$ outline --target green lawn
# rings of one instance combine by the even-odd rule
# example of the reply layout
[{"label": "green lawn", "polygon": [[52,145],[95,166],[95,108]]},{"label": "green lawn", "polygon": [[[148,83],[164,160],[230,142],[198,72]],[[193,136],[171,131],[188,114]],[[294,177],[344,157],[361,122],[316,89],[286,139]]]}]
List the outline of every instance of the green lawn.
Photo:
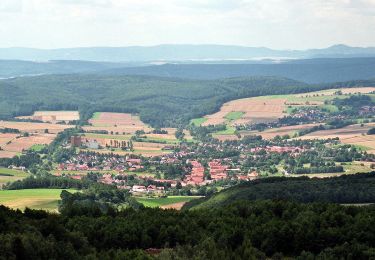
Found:
[{"label": "green lawn", "polygon": [[214,133],[213,136],[218,135],[231,135],[235,134],[236,129],[234,127],[228,126],[227,126],[226,130],[219,131]]},{"label": "green lawn", "polygon": [[42,150],[46,147],[46,145],[40,144],[35,144],[28,149],[35,152],[40,152]]},{"label": "green lawn", "polygon": [[194,196],[170,196],[166,198],[136,198],[136,200],[144,205],[144,206],[153,208],[178,203],[191,201],[191,200],[199,198],[200,197]]},{"label": "green lawn", "polygon": [[[4,168],[0,168],[0,187],[4,184],[25,178],[30,175],[27,173],[22,171],[10,169]],[[12,176],[7,176],[7,175],[11,175]]]},{"label": "green lawn", "polygon": [[234,112],[231,112],[226,115],[225,118],[226,119],[230,121],[238,120],[238,119],[242,118],[242,117],[245,113],[243,112],[238,111]]},{"label": "green lawn", "polygon": [[191,120],[190,123],[196,126],[200,126],[201,125],[209,119],[205,118],[201,117],[203,118],[196,118]]},{"label": "green lawn", "polygon": [[95,112],[92,117],[91,119],[99,119],[101,112]]},{"label": "green lawn", "polygon": [[[50,211],[57,211],[58,203],[62,189],[26,189],[22,190],[0,190],[0,204],[13,208],[23,209],[27,207],[34,209],[42,209]],[[77,190],[70,189],[66,190],[70,192],[74,192]]]}]

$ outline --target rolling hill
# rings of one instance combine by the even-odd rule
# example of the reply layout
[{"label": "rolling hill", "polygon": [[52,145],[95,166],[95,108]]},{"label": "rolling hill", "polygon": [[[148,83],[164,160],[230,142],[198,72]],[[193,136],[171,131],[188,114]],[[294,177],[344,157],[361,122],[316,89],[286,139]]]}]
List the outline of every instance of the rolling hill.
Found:
[{"label": "rolling hill", "polygon": [[207,197],[189,202],[185,204],[184,209],[205,209],[228,205],[238,201],[271,200],[290,200],[303,203],[314,202],[323,202],[340,203],[344,204],[348,203],[375,203],[375,172],[370,173],[366,173],[321,179],[317,178],[310,179],[307,177],[291,178],[283,177],[275,177],[256,180],[251,182],[247,182],[224,190]]},{"label": "rolling hill", "polygon": [[143,122],[156,126],[176,126],[188,124],[191,118],[195,118],[218,111],[221,105],[228,101],[240,98],[267,95],[301,93],[339,87],[364,86],[374,86],[375,82],[369,81],[358,81],[333,84],[311,85],[293,80],[277,77],[253,77],[212,80],[194,80],[170,78],[164,78],[145,76],[130,76],[87,74],[74,74],[70,75],[51,75],[32,77],[24,77],[5,80],[0,80],[0,119],[9,119],[16,116],[30,115],[37,110],[80,110],[82,120],[88,120],[96,111],[111,112],[121,112],[139,114]]},{"label": "rolling hill", "polygon": [[226,45],[201,44],[164,44],[166,45],[146,46],[114,47],[96,47],[76,48],[54,49],[13,48],[0,48],[0,59],[30,60],[35,61],[62,60],[76,60],[99,61],[115,62],[156,61],[186,61],[199,60],[203,61],[212,60],[248,60],[264,58],[291,58],[295,59],[308,58],[332,58],[355,57],[375,57],[375,47],[368,48],[345,46],[347,45],[336,45],[322,49],[296,50],[278,50],[262,47],[253,47]]}]

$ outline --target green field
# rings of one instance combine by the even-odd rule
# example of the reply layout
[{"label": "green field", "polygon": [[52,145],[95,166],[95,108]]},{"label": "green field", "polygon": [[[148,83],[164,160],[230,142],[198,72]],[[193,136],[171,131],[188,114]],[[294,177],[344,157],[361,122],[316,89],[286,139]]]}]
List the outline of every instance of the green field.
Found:
[{"label": "green field", "polygon": [[209,119],[205,118],[201,117],[203,118],[196,118],[191,120],[190,123],[196,126],[200,126]]},{"label": "green field", "polygon": [[231,135],[235,134],[236,129],[234,127],[228,126],[227,126],[226,130],[219,131],[214,133],[213,136],[218,135]]},{"label": "green field", "polygon": [[42,150],[46,147],[46,145],[40,144],[35,144],[28,149],[35,152],[40,152]]},{"label": "green field", "polygon": [[[29,174],[23,171],[16,170],[4,168],[0,168],[0,187],[4,184],[15,181],[20,180],[29,176]],[[11,176],[8,176],[9,175]]]},{"label": "green field", "polygon": [[238,120],[238,119],[242,118],[242,116],[246,113],[238,111],[237,111],[235,112],[231,112],[227,114],[224,118],[230,121]]},{"label": "green field", "polygon": [[147,207],[153,207],[151,208],[159,207],[172,204],[178,203],[191,201],[191,200],[199,198],[200,197],[194,196],[170,196],[166,198],[136,198],[137,201]]},{"label": "green field", "polygon": [[[58,203],[62,189],[26,189],[22,190],[0,190],[0,204],[13,208],[23,209],[27,207],[34,209],[42,209],[50,211],[57,211]],[[76,192],[72,189],[66,190],[70,192]]]},{"label": "green field", "polygon": [[101,112],[95,112],[92,117],[91,119],[99,119]]}]

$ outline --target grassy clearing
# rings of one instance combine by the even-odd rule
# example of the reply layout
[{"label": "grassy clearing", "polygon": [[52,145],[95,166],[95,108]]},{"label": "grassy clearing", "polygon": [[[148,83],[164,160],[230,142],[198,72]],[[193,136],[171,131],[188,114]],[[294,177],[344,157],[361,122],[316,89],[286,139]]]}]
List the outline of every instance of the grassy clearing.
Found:
[{"label": "grassy clearing", "polygon": [[101,114],[101,112],[95,112],[92,117],[91,119],[95,119],[93,120],[98,119],[99,119],[99,118]]},{"label": "grassy clearing", "polygon": [[40,144],[35,144],[28,149],[35,152],[40,152],[42,150],[46,147],[46,145]]},{"label": "grassy clearing", "polygon": [[219,131],[214,133],[213,135],[215,136],[216,135],[231,135],[235,134],[236,129],[234,127],[228,126],[227,126],[226,130]]},{"label": "grassy clearing", "polygon": [[141,203],[145,206],[148,207],[152,207],[152,208],[164,206],[177,203],[181,203],[191,201],[191,200],[199,198],[200,197],[192,196],[170,196],[166,198],[136,198],[137,201]]},{"label": "grassy clearing", "polygon": [[238,120],[238,119],[242,118],[242,116],[246,113],[238,111],[236,112],[231,112],[227,114],[224,118],[230,121]]},{"label": "grassy clearing", "polygon": [[[0,190],[0,203],[11,208],[17,208],[22,210],[27,207],[34,209],[42,209],[50,211],[57,211],[58,203],[60,199],[60,195],[63,189],[26,189],[24,190]],[[76,192],[72,189],[66,190],[70,192]]]},{"label": "grassy clearing", "polygon": [[196,118],[191,120],[190,123],[196,126],[200,126],[201,125],[209,119],[205,118],[201,117],[203,118]]},{"label": "grassy clearing", "polygon": [[12,182],[26,178],[29,174],[23,171],[16,170],[4,168],[0,168],[0,187],[4,184],[9,183],[7,182]]}]

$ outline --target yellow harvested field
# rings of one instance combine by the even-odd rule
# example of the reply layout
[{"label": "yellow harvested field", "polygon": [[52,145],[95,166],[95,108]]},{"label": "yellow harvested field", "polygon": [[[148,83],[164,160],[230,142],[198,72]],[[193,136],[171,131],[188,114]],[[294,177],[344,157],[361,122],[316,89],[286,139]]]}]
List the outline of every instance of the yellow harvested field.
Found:
[{"label": "yellow harvested field", "polygon": [[10,152],[10,154],[15,153],[20,153],[24,150],[28,149],[34,145],[39,144],[49,144],[53,141],[56,136],[56,134],[34,134],[36,135],[31,135],[27,137],[21,137],[12,139],[9,144],[5,144],[1,145],[2,149],[6,152]]},{"label": "yellow harvested field", "polygon": [[19,134],[7,133],[0,133],[0,147],[1,147],[7,143],[7,142],[11,141],[17,137],[18,135]]},{"label": "yellow harvested field", "polygon": [[49,133],[56,133],[54,134],[61,132],[65,129],[75,127],[72,125],[55,124],[45,123],[24,122],[1,121],[0,121],[0,128],[10,128],[17,129],[22,132],[35,133],[44,133],[45,129],[48,129]]},{"label": "yellow harvested field", "polygon": [[1,150],[0,153],[0,158],[11,158],[17,155],[18,154],[17,152],[5,151]]},{"label": "yellow harvested field", "polygon": [[300,139],[323,139],[334,138],[338,137],[341,139],[350,138],[358,136],[365,135],[369,129],[375,127],[375,123],[368,123],[363,126],[363,127],[359,124],[352,125],[342,128],[338,129],[324,130],[313,132],[304,136],[300,137]]},{"label": "yellow harvested field", "polygon": [[27,116],[17,117],[20,119],[26,119],[39,120],[45,122],[50,122],[67,121],[71,121],[78,120],[80,119],[78,111],[37,111],[31,116]]},{"label": "yellow harvested field", "polygon": [[367,135],[363,136],[358,136],[354,137],[346,138],[341,139],[342,142],[346,144],[359,145],[365,147],[366,147],[370,150],[367,150],[368,153],[372,153],[375,154],[375,135]]},{"label": "yellow harvested field", "polygon": [[375,123],[368,123],[362,127],[360,124],[352,125],[339,129],[325,130],[314,132],[304,136],[298,138],[303,140],[310,139],[323,139],[334,138],[338,137],[342,143],[356,145],[358,145],[369,148],[367,152],[375,153],[375,136],[371,135],[366,135],[367,131],[372,128],[375,127]]},{"label": "yellow harvested field", "polygon": [[245,114],[239,119],[231,121],[231,125],[235,125],[251,123],[270,122],[274,121],[283,116],[284,114],[286,99],[281,98],[265,99],[261,97],[257,97],[255,98],[248,98],[235,100],[224,104],[221,108],[220,111],[214,114],[206,116],[207,120],[201,125],[215,125],[224,123],[228,120],[225,117],[232,112],[242,112]]},{"label": "yellow harvested field", "polygon": [[125,113],[116,113],[102,112],[98,114],[97,118],[93,118],[88,121],[93,126],[84,126],[84,130],[88,131],[92,131],[105,130],[109,132],[130,133],[134,133],[138,130],[150,131],[151,129],[138,118],[140,117]]},{"label": "yellow harvested field", "polygon": [[304,97],[307,95],[311,96],[314,95],[318,94],[320,95],[322,94],[330,96],[330,95],[334,95],[335,92],[340,91],[343,93],[341,94],[356,94],[360,93],[363,94],[367,94],[375,91],[375,87],[359,87],[357,88],[350,88],[332,89],[319,91],[306,93],[295,95],[298,97]]}]

